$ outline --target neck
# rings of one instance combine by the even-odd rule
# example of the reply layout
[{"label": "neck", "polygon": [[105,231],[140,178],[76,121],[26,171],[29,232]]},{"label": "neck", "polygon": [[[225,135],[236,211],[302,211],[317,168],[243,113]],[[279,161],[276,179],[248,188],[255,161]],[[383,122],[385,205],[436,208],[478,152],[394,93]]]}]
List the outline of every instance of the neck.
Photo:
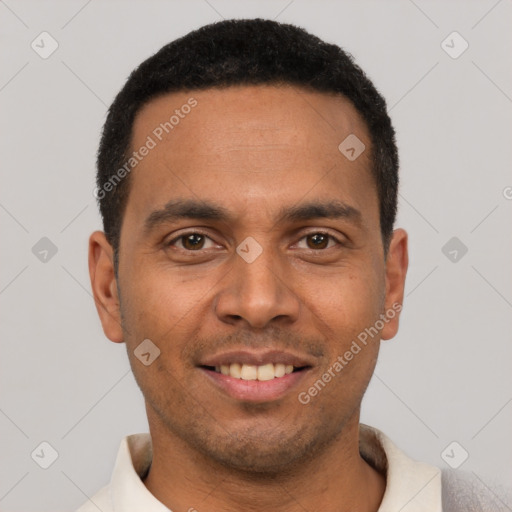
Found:
[{"label": "neck", "polygon": [[377,512],[385,489],[385,478],[362,459],[359,452],[359,412],[355,417],[347,423],[336,440],[311,457],[278,474],[268,475],[245,473],[225,467],[199,453],[156,423],[150,421],[150,429],[153,445],[153,461],[148,475],[144,481],[145,486],[158,500],[172,510],[181,511],[196,510],[200,512],[211,510],[220,512],[241,509],[251,512],[302,512],[306,510],[321,510],[343,512],[357,510],[363,512]]}]

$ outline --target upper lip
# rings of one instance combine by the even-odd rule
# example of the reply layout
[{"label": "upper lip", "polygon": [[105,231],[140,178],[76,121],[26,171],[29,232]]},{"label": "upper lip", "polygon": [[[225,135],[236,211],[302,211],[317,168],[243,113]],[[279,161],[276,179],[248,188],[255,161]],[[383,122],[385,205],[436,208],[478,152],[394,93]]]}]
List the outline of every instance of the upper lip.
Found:
[{"label": "upper lip", "polygon": [[228,365],[235,363],[250,365],[259,366],[271,363],[278,364],[292,365],[296,367],[314,366],[310,357],[297,355],[289,352],[278,350],[268,350],[252,351],[241,349],[223,352],[205,358],[200,362],[200,366],[214,366]]}]

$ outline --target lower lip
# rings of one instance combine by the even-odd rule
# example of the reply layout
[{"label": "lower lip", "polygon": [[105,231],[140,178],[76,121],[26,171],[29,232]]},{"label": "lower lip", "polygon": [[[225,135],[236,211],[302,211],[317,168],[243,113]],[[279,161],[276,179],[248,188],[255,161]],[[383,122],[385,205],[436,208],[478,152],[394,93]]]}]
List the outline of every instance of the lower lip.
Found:
[{"label": "lower lip", "polygon": [[235,378],[204,368],[200,368],[204,375],[219,388],[233,398],[239,400],[253,402],[266,402],[279,399],[292,390],[302,380],[308,372],[308,368],[288,374],[281,377],[266,381],[252,380],[246,380]]}]

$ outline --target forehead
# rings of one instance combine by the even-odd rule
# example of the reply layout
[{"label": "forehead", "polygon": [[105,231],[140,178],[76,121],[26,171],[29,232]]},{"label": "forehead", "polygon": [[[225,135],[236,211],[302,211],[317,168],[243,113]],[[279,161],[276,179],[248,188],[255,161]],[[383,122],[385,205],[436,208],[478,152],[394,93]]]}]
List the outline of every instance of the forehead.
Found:
[{"label": "forehead", "polygon": [[[361,209],[367,201],[376,202],[375,189],[370,170],[370,138],[366,125],[350,102],[342,96],[313,92],[290,86],[244,86],[167,94],[152,100],[139,111],[134,123],[131,151],[137,151],[145,146],[151,148],[131,172],[131,188],[127,210],[140,218],[174,198],[214,199],[241,214],[254,210],[254,205],[265,205],[266,210],[279,209],[285,204],[296,204],[302,197],[340,199]],[[367,147],[356,160],[351,161],[337,148],[348,136],[355,136]]]},{"label": "forehead", "polygon": [[[340,95],[314,92],[290,85],[276,86],[241,86],[166,94],[150,101],[137,114],[133,129],[133,141],[152,133],[159,141],[161,137],[171,144],[173,140],[189,147],[195,147],[194,155],[199,155],[203,152],[220,151],[239,144],[240,140],[245,137],[248,146],[257,146],[261,144],[273,145],[310,141],[309,147],[314,146],[318,149],[336,149],[340,136],[356,133],[367,138],[368,134],[366,126],[360,115],[349,100]],[[193,138],[188,137],[192,130],[201,141],[201,147],[196,144]],[[280,137],[275,140],[276,133]]]}]

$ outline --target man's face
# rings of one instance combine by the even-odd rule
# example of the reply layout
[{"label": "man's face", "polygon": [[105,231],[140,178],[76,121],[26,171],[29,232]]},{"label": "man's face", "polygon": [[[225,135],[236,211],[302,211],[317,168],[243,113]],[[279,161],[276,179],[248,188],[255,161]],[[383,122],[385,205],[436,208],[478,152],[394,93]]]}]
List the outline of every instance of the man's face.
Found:
[{"label": "man's face", "polygon": [[[341,97],[286,87],[253,86],[170,94],[151,101],[137,114],[130,150],[138,150],[151,137],[156,144],[130,174],[131,188],[122,226],[118,280],[122,334],[115,322],[103,321],[108,338],[126,342],[133,371],[145,397],[150,425],[222,464],[253,471],[278,470],[333,442],[347,423],[358,421],[359,405],[376,363],[380,339],[394,336],[398,318],[388,321],[380,333],[372,338],[339,370],[333,372],[333,364],[349,350],[359,334],[374,325],[400,294],[390,282],[382,244],[376,187],[370,171],[370,138],[366,126],[350,103]],[[367,148],[354,162],[339,151],[338,145],[353,133]],[[133,353],[146,338],[159,348],[160,355],[147,367]],[[185,217],[171,215],[177,205],[190,206],[192,202],[213,206],[226,216],[215,215],[207,208],[196,208]],[[334,376],[305,405],[304,394],[330,369]],[[179,109],[181,118],[168,133],[156,129]],[[253,378],[260,365],[261,380],[238,379],[237,373]],[[189,110],[181,108],[192,96],[198,104]],[[294,365],[294,371],[281,376],[283,370],[282,365]],[[314,203],[323,208],[301,208]]]}]

